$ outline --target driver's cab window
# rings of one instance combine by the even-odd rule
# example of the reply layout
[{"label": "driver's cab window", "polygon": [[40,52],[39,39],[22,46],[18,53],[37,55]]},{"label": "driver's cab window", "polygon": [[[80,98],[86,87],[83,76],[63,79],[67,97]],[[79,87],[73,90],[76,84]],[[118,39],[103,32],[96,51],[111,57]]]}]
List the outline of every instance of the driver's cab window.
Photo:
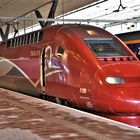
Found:
[{"label": "driver's cab window", "polygon": [[64,49],[63,47],[59,46],[58,45],[56,52],[56,56],[61,57],[63,56],[61,55],[63,55],[65,50]]}]

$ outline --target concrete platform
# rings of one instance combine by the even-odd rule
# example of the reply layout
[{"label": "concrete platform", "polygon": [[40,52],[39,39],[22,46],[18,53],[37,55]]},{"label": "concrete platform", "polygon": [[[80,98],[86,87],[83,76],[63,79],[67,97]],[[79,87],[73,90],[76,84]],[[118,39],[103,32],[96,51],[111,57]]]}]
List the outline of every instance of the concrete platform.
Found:
[{"label": "concrete platform", "polygon": [[10,91],[4,89],[0,89],[0,140],[135,140],[140,140],[140,129],[104,118],[94,115],[66,107],[46,101],[35,98],[18,93]]}]

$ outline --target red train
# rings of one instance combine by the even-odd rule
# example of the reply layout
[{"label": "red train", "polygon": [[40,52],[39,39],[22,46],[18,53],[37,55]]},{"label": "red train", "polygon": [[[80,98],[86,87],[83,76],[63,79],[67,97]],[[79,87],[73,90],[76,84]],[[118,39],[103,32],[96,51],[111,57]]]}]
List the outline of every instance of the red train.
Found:
[{"label": "red train", "polygon": [[115,36],[100,28],[87,25],[65,24],[67,25],[55,25],[44,29],[20,36],[19,36],[0,43],[0,86],[6,88],[13,90],[35,95],[35,96],[44,95],[49,99],[54,99],[59,103],[64,101],[81,108],[98,112],[107,117],[135,126],[140,127],[140,63],[131,50],[121,41]]}]

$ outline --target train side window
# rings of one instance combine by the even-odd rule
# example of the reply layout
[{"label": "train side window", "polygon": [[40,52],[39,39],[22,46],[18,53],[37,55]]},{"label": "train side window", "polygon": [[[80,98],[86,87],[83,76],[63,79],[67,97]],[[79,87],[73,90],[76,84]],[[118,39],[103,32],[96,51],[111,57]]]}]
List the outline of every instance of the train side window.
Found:
[{"label": "train side window", "polygon": [[8,40],[7,45],[7,47],[11,47],[11,40]]},{"label": "train side window", "polygon": [[14,40],[14,44],[13,47],[16,47],[16,44],[17,40],[16,39],[12,39]]},{"label": "train side window", "polygon": [[22,47],[23,43],[24,39],[23,41],[24,37],[23,39],[24,36],[22,36],[20,40],[20,44]]},{"label": "train side window", "polygon": [[31,40],[31,35],[29,34],[27,38],[27,44],[30,44]]},{"label": "train side window", "polygon": [[26,37],[26,44],[29,44],[30,38],[30,36],[28,34]]},{"label": "train side window", "polygon": [[22,45],[26,44],[26,36],[23,36],[23,40]]},{"label": "train side window", "polygon": [[9,48],[15,47],[14,46],[14,42],[15,40],[14,39],[10,39],[9,41],[8,39],[7,46]]},{"label": "train side window", "polygon": [[17,47],[19,42],[19,38],[16,38],[16,42],[15,46]]},{"label": "train side window", "polygon": [[33,43],[34,39],[34,34],[31,34],[30,37],[30,43]]},{"label": "train side window", "polygon": [[62,57],[62,55],[63,55],[65,50],[63,50],[65,49],[60,46],[59,45],[56,53],[56,54],[58,57]]},{"label": "train side window", "polygon": [[16,46],[19,46],[20,40],[19,36],[17,39]]},{"label": "train side window", "polygon": [[43,32],[39,32],[39,40],[37,41],[41,41],[43,36]]},{"label": "train side window", "polygon": [[23,45],[22,44],[22,37],[20,37],[19,40],[19,46]]},{"label": "train side window", "polygon": [[11,46],[9,47],[14,47],[14,39],[12,39],[11,42]]},{"label": "train side window", "polygon": [[38,32],[36,32],[34,36],[34,42],[38,42]]},{"label": "train side window", "polygon": [[17,43],[17,39],[18,38],[14,39],[14,46],[12,47],[16,47]]},{"label": "train side window", "polygon": [[24,45],[28,44],[27,43],[27,40],[28,36],[26,35],[24,39]]},{"label": "train side window", "polygon": [[21,37],[19,37],[18,46],[21,46]]}]

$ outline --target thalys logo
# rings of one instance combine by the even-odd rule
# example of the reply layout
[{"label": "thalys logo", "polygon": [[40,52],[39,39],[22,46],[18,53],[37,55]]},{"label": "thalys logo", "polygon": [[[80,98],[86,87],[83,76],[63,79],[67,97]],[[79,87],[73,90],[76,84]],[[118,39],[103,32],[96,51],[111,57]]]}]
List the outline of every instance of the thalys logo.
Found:
[{"label": "thalys logo", "polygon": [[53,56],[53,54],[51,46],[47,46],[45,49],[45,74],[46,72],[45,77],[47,77],[54,74],[58,73],[63,72],[62,67],[60,63],[56,58],[56,57]]}]

